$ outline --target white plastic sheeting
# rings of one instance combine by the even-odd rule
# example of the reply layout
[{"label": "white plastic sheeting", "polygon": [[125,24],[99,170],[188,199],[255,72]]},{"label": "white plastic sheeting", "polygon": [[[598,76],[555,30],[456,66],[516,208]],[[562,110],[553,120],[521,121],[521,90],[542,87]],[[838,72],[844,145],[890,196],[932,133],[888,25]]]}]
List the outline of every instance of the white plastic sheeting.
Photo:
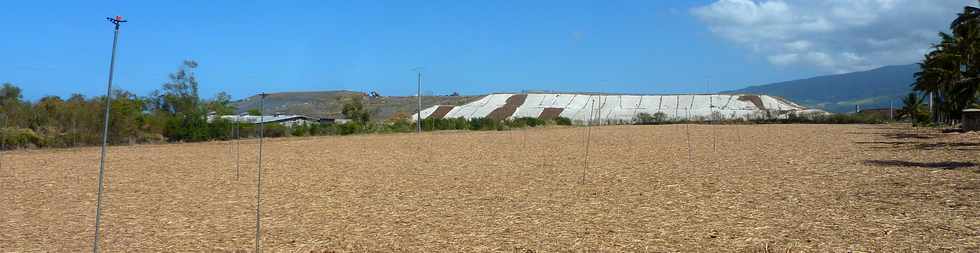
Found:
[{"label": "white plastic sheeting", "polygon": [[[580,123],[591,119],[609,123],[632,122],[642,113],[653,115],[661,112],[668,120],[699,120],[784,118],[791,114],[814,113],[826,113],[818,110],[811,110],[786,100],[764,95],[729,94],[631,95],[603,94],[539,93],[526,94],[526,99],[509,118],[530,117],[537,117],[547,108],[559,108],[564,110],[559,115]],[[508,98],[525,94],[500,93],[488,95],[471,103],[455,107],[443,118],[479,118],[486,117],[495,110],[505,105]],[[429,117],[439,106],[433,106],[422,111],[423,118]],[[756,95],[764,108],[760,108],[749,99]],[[413,120],[417,117],[413,115]]]}]

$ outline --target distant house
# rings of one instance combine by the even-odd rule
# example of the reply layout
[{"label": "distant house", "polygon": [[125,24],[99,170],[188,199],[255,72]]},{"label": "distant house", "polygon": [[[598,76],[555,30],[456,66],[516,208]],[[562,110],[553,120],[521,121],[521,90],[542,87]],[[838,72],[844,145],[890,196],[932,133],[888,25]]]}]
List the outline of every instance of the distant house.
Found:
[{"label": "distant house", "polygon": [[221,115],[219,116],[212,113],[207,116],[208,123],[212,122],[216,118],[226,119],[232,122],[237,121],[244,124],[258,124],[263,122],[266,124],[279,124],[288,127],[310,124],[345,124],[351,122],[351,119],[333,118],[318,118],[301,115],[292,115],[278,114],[262,116],[242,115]]},{"label": "distant house", "polygon": [[322,124],[345,124],[350,122],[351,121],[350,119],[334,118],[319,118],[317,121]]},{"label": "distant house", "polygon": [[[285,115],[275,114],[277,115],[265,116],[241,115],[221,115],[220,119],[226,119],[233,122],[237,122],[249,124],[257,124],[261,123],[270,124],[279,124],[288,127],[317,123],[320,121],[318,119],[303,115]],[[208,122],[212,121],[217,117],[213,115],[208,115]]]}]

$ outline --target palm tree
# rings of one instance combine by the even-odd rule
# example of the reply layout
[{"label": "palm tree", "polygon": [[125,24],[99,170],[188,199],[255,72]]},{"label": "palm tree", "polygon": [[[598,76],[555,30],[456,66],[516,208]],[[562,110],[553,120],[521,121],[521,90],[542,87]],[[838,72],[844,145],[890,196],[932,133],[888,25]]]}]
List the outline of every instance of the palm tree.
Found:
[{"label": "palm tree", "polygon": [[940,42],[932,47],[933,51],[925,55],[923,62],[919,64],[921,71],[915,74],[916,82],[912,85],[915,91],[919,91],[932,95],[935,112],[933,116],[936,121],[958,117],[962,110],[977,104],[977,100],[980,90],[980,8],[967,6],[964,9],[950,25],[951,34],[939,33]]},{"label": "palm tree", "polygon": [[908,94],[903,100],[903,107],[898,111],[898,115],[899,119],[909,119],[915,124],[928,121],[928,114],[925,109],[924,100],[917,95],[913,92]]}]

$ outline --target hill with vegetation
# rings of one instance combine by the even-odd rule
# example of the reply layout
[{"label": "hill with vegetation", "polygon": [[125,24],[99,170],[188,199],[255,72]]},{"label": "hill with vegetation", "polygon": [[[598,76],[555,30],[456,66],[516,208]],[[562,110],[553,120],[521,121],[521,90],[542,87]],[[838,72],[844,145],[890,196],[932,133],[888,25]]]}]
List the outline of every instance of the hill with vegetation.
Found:
[{"label": "hill with vegetation", "polygon": [[911,86],[915,81],[913,74],[920,70],[916,64],[888,66],[866,71],[816,77],[749,87],[741,89],[723,92],[731,94],[744,93],[762,94],[782,97],[811,108],[821,109],[832,112],[853,112],[858,105],[862,108],[888,108],[890,103],[894,103],[894,107],[900,106],[902,98],[913,90]]},{"label": "hill with vegetation", "polygon": [[[263,114],[299,114],[316,117],[343,118],[342,113],[343,105],[357,98],[361,99],[365,111],[369,113],[372,120],[383,120],[388,119],[397,114],[410,115],[414,114],[418,106],[418,99],[414,96],[371,96],[365,93],[353,91],[341,90],[337,91],[291,92],[271,93],[266,97]],[[423,96],[423,108],[438,105],[462,105],[476,100],[483,96]],[[232,103],[233,107],[238,107],[238,113],[259,109],[259,96],[254,96]]]}]

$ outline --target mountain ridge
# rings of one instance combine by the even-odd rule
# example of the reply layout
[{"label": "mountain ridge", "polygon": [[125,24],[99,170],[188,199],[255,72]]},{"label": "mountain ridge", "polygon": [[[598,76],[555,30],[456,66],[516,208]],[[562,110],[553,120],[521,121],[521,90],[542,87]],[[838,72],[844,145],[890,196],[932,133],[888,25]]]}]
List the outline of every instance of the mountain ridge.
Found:
[{"label": "mountain ridge", "polygon": [[912,91],[911,86],[914,82],[913,74],[920,69],[917,64],[887,66],[865,71],[813,77],[753,86],[739,89],[721,92],[725,94],[740,93],[762,94],[783,97],[808,107],[840,113],[854,111],[858,105],[862,108],[887,108],[892,105],[898,106],[902,97]]}]

